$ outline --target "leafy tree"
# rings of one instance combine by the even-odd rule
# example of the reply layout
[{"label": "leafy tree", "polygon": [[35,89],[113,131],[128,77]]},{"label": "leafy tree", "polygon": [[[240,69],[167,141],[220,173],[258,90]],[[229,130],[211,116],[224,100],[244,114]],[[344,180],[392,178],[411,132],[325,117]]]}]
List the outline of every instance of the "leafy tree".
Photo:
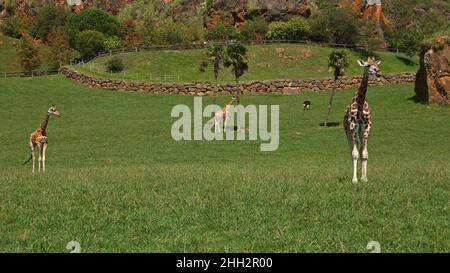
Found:
[{"label": "leafy tree", "polygon": [[405,32],[403,38],[400,49],[409,57],[410,63],[410,64],[414,63],[412,61],[412,57],[416,55],[418,52],[422,41],[417,33],[413,32]]},{"label": "leafy tree", "polygon": [[52,5],[54,4],[47,4],[40,8],[36,21],[36,23],[31,30],[31,34],[44,40],[46,40],[48,34],[54,26],[55,27],[64,26],[67,19],[69,15],[68,11],[63,7]]},{"label": "leafy tree", "polygon": [[10,16],[12,17],[7,17],[3,19],[0,23],[0,30],[4,35],[9,36],[15,38],[20,38],[23,27],[21,20],[16,16]]},{"label": "leafy tree", "polygon": [[232,43],[227,46],[225,59],[224,64],[225,67],[231,67],[231,72],[234,77],[236,82],[237,92],[237,104],[240,105],[240,98],[241,88],[239,82],[240,77],[248,70],[247,48],[243,45],[238,43]]},{"label": "leafy tree", "polygon": [[66,25],[66,31],[69,41],[70,45],[74,47],[78,44],[78,37],[80,33],[86,30],[94,30],[108,36],[118,36],[121,25],[119,21],[113,16],[103,11],[93,7],[90,7],[85,9],[78,13],[71,15]]},{"label": "leafy tree", "polygon": [[188,32],[187,27],[183,24],[176,23],[171,20],[168,20],[162,24],[159,30],[159,35],[160,43],[169,45],[190,43],[190,37],[188,36]]},{"label": "leafy tree", "polygon": [[359,22],[354,13],[351,9],[339,8],[339,9],[331,7],[316,14],[310,19],[311,25],[311,39],[318,42],[323,42],[341,44],[355,45],[358,41]]},{"label": "leafy tree", "polygon": [[104,48],[105,50],[109,50],[121,48],[123,47],[122,42],[117,36],[105,36],[105,38],[103,41]]},{"label": "leafy tree", "polygon": [[324,127],[328,127],[328,122],[329,116],[331,112],[336,86],[336,84],[339,78],[344,75],[344,71],[349,65],[347,52],[344,50],[335,50],[330,53],[328,60],[328,67],[332,69],[333,69],[334,74],[333,83],[333,88],[331,93],[329,102],[328,106],[328,110],[325,118]]},{"label": "leafy tree", "polygon": [[301,40],[309,38],[311,33],[311,29],[310,25],[306,19],[299,16],[294,16],[289,21],[285,22],[275,22],[270,24],[268,33],[267,34],[267,38],[275,40]]},{"label": "leafy tree", "polygon": [[121,39],[122,37],[122,42],[125,47],[137,47],[143,44],[143,38],[139,32],[134,20],[130,16],[127,20],[126,19],[122,25],[122,27],[120,33]]},{"label": "leafy tree", "polygon": [[64,27],[58,26],[60,27],[53,27],[47,35],[47,45],[49,48],[50,53],[48,58],[51,59],[54,67],[58,67],[64,64],[77,57],[77,52],[70,48],[65,32]]},{"label": "leafy tree", "polygon": [[241,26],[240,30],[242,35],[244,39],[249,40],[254,40],[258,41],[264,39],[268,31],[268,24],[263,17],[257,17],[252,20],[247,21]]},{"label": "leafy tree", "polygon": [[76,48],[80,53],[83,58],[91,58],[96,56],[100,52],[105,50],[104,39],[105,41],[106,37],[103,33],[93,30],[86,30],[81,32],[78,36]]},{"label": "leafy tree", "polygon": [[37,47],[35,46],[29,41],[25,39],[21,39],[17,53],[17,55],[19,58],[21,66],[24,71],[31,71],[36,69],[40,67],[42,63],[42,60]]},{"label": "leafy tree", "polygon": [[213,26],[208,29],[205,35],[205,39],[211,41],[227,41],[233,39],[238,39],[240,38],[240,34],[238,30],[233,26],[229,24],[227,24],[221,21],[217,22]]}]

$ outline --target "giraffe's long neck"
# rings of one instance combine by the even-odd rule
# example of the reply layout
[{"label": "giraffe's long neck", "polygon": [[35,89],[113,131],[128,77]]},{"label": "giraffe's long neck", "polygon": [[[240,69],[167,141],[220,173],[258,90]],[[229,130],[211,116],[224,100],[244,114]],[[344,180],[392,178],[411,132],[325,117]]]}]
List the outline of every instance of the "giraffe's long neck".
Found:
[{"label": "giraffe's long neck", "polygon": [[46,128],[47,127],[50,116],[50,115],[51,114],[47,113],[45,118],[41,123],[38,130],[42,132],[45,132]]},{"label": "giraffe's long neck", "polygon": [[365,101],[367,88],[369,75],[367,70],[365,70],[363,76],[361,84],[356,94],[355,93],[355,97],[357,101],[359,106],[363,106]]}]

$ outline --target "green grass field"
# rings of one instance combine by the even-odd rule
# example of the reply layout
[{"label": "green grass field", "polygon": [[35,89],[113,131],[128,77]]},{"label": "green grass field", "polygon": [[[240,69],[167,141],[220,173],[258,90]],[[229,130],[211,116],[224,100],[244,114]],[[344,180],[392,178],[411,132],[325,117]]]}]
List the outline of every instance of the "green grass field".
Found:
[{"label": "green grass field", "polygon": [[[413,94],[413,85],[407,84],[368,88],[368,99],[373,109],[373,131],[369,144],[369,183],[351,184],[352,164],[342,126],[320,128],[326,110],[329,92],[310,92],[297,95],[248,95],[241,98],[244,104],[280,104],[280,145],[278,151],[267,153],[259,152],[259,141],[185,141],[177,142],[171,139],[170,129],[174,119],[169,115],[173,106],[179,104],[193,105],[193,96],[153,95],[134,92],[117,92],[83,88],[60,75],[30,79],[0,79],[0,106],[2,150],[0,156],[0,252],[67,252],[66,243],[73,240],[81,242],[81,252],[361,252],[367,252],[366,246],[369,241],[380,241],[382,252],[448,252],[450,248],[449,216],[450,164],[448,138],[450,134],[450,108],[417,104],[409,99]],[[29,156],[27,145],[27,137],[39,124],[51,103],[56,103],[63,116],[59,119],[51,118],[47,132],[49,137],[46,174],[32,176],[31,165],[21,165]],[[331,121],[341,122],[345,105],[351,100],[354,90],[337,91]],[[312,101],[312,111],[302,111],[302,103],[306,98]],[[222,105],[230,98],[222,95],[217,101]],[[204,97],[205,105],[212,99]]]},{"label": "green grass field", "polygon": [[[105,63],[111,58],[110,56],[98,58],[82,66],[74,65],[74,69],[96,76],[143,81],[179,81],[183,82],[202,81],[214,81],[211,64],[202,74],[199,69],[199,62],[205,58],[205,50],[186,50],[184,51],[157,51],[130,53],[117,55],[124,61],[124,71],[117,73],[110,73],[107,69]],[[332,49],[311,45],[276,44],[274,45],[263,45],[249,46],[249,72],[242,77],[242,81],[259,80],[332,77],[332,72],[328,70],[327,63],[328,56]],[[400,53],[378,52],[377,57],[382,61],[383,73],[402,72],[409,71],[413,72],[417,71],[418,58],[413,58],[414,65],[410,64],[406,56]],[[360,58],[367,58],[360,52],[348,50],[350,62],[347,75],[361,75],[361,70],[355,61]],[[229,82],[234,80],[229,69],[222,69],[219,78],[219,82]]]}]

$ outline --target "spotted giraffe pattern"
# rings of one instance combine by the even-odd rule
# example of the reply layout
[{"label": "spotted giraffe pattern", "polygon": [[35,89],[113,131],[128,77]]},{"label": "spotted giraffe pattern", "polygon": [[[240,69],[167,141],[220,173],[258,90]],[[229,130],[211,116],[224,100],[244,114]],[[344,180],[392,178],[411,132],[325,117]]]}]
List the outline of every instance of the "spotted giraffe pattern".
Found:
[{"label": "spotted giraffe pattern", "polygon": [[364,72],[360,87],[353,97],[351,103],[346,107],[344,118],[344,127],[348,140],[353,160],[353,182],[358,183],[357,172],[358,160],[360,156],[362,160],[362,172],[361,181],[367,181],[367,171],[368,151],[367,146],[372,124],[371,109],[366,99],[366,94],[369,76],[369,74],[376,75],[377,77],[381,76],[378,64],[380,63],[369,57],[368,62],[358,61],[359,64],[364,67]]}]

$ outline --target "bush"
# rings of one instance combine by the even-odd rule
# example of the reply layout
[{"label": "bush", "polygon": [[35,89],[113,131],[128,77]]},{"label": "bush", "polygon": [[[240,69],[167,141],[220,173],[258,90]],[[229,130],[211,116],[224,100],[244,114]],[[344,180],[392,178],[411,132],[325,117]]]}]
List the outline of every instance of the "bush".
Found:
[{"label": "bush", "polygon": [[42,63],[42,61],[38,48],[33,45],[32,43],[25,39],[21,39],[17,53],[17,55],[19,58],[21,66],[24,71],[31,71],[36,69],[40,67]]},{"label": "bush", "polygon": [[106,36],[103,42],[104,48],[105,50],[109,50],[121,48],[123,47],[121,40],[116,36]]},{"label": "bush", "polygon": [[78,13],[73,14],[69,19],[66,25],[66,32],[71,46],[74,47],[78,44],[78,37],[80,33],[86,30],[94,30],[98,32],[102,33],[108,36],[117,36],[121,27],[120,22],[113,16],[103,11],[96,8],[91,7],[85,9]]},{"label": "bush", "polygon": [[120,33],[124,47],[137,47],[142,45],[143,43],[143,39],[137,28],[137,27],[132,17],[130,17],[124,21],[120,32]]},{"label": "bush", "polygon": [[422,42],[420,34],[416,32],[403,29],[398,29],[387,35],[386,39],[390,46],[398,50],[404,52],[411,59],[419,50]]},{"label": "bush", "polygon": [[48,34],[54,26],[55,27],[64,26],[68,18],[69,14],[64,7],[55,6],[52,4],[47,4],[40,9],[36,20],[36,23],[31,30],[31,34],[44,40],[46,40]]},{"label": "bush", "polygon": [[301,40],[308,39],[311,34],[311,27],[308,22],[305,18],[298,16],[294,16],[289,21],[285,22],[275,22],[269,25],[269,30],[267,36],[268,39],[279,40]]},{"label": "bush", "polygon": [[355,45],[358,41],[358,35],[359,23],[353,11],[349,9],[339,8],[341,9],[329,8],[315,15],[311,20],[311,39],[318,42],[323,42],[340,44]]},{"label": "bush", "polygon": [[105,50],[104,42],[106,38],[104,34],[100,32],[93,30],[85,30],[78,35],[77,43],[76,48],[80,53],[83,58],[91,58],[96,56],[100,52]]},{"label": "bush", "polygon": [[13,17],[8,17],[2,20],[1,24],[0,25],[0,30],[4,35],[9,36],[15,38],[20,38],[21,36],[22,27],[22,23],[20,19],[15,16],[11,16]]},{"label": "bush", "polygon": [[107,73],[108,72],[119,72],[123,70],[124,69],[124,65],[122,59],[116,56],[106,62]]},{"label": "bush", "polygon": [[240,29],[242,35],[244,39],[249,40],[263,40],[266,35],[268,31],[268,24],[263,17],[257,17],[253,20],[250,20],[245,22]]},{"label": "bush", "polygon": [[220,21],[218,22],[208,29],[205,35],[205,39],[209,41],[227,41],[233,39],[237,39],[241,38],[239,31],[233,26]]},{"label": "bush", "polygon": [[71,60],[79,57],[77,52],[70,48],[65,32],[63,27],[53,27],[47,35],[47,43],[49,50],[49,54],[48,59],[52,60],[52,67],[56,68],[65,63],[67,63]]},{"label": "bush", "polygon": [[190,43],[190,39],[188,35],[188,31],[187,27],[183,24],[179,24],[172,21],[166,21],[160,28],[159,32],[159,36],[161,44],[169,45]]}]

